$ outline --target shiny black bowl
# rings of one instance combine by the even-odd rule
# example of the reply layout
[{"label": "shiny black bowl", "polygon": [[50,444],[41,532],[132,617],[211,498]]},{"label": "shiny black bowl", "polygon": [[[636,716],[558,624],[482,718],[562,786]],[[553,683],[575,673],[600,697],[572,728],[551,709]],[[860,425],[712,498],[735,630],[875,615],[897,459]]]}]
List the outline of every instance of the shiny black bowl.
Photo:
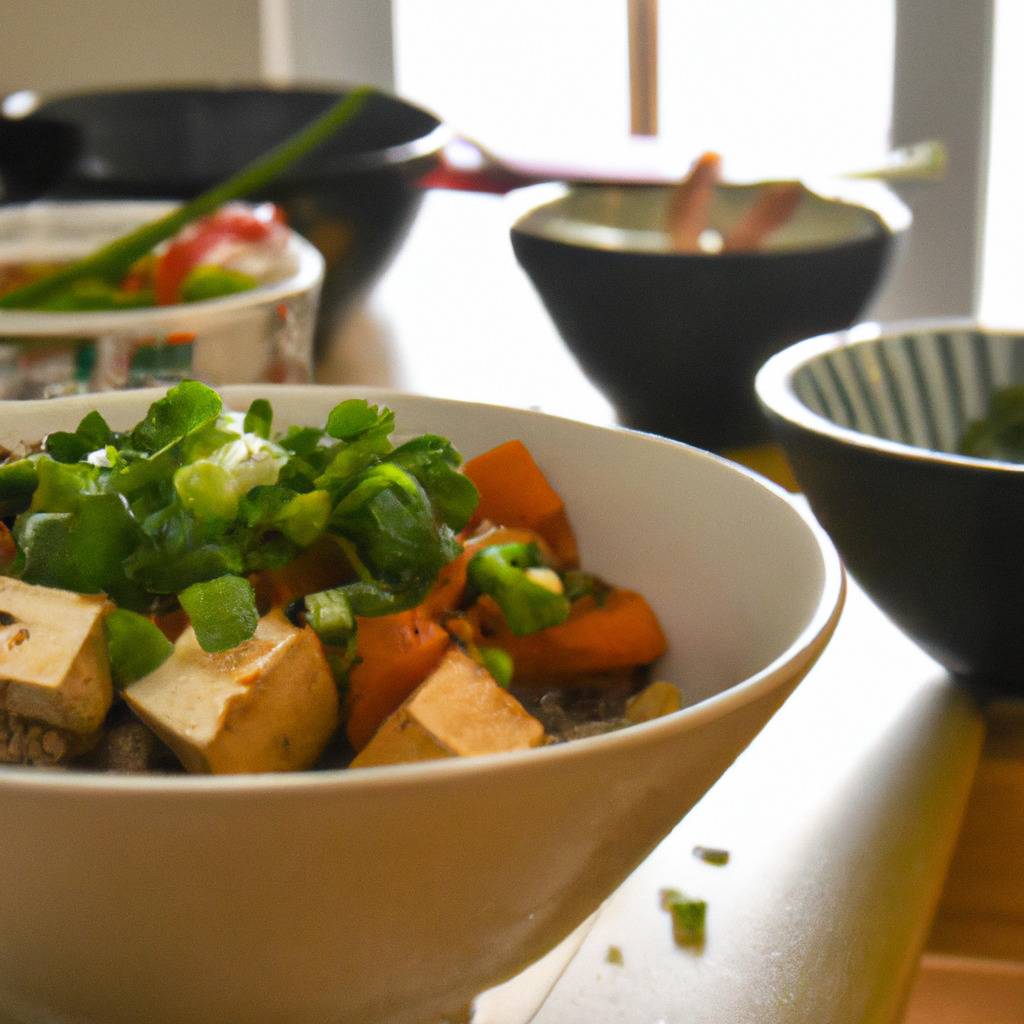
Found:
[{"label": "shiny black bowl", "polygon": [[[541,186],[512,194],[518,210],[511,231],[513,251],[582,369],[613,403],[623,424],[717,450],[763,441],[770,432],[753,393],[754,374],[767,357],[794,340],[853,324],[878,287],[891,257],[896,236],[909,225],[909,211],[881,186],[860,190],[870,201],[833,200],[807,191],[793,219],[756,252],[690,254],[672,251],[664,226],[673,189],[669,186]],[[724,233],[754,201],[754,187],[722,186],[717,190],[709,224]]]},{"label": "shiny black bowl", "polygon": [[[33,112],[11,125],[10,138],[32,144],[33,164],[49,167],[49,174],[39,177],[37,194],[58,198],[189,198],[225,178],[307,124],[343,96],[345,89],[183,86],[125,89],[39,98]],[[423,195],[416,183],[435,166],[448,132],[432,114],[392,96],[375,93],[352,124],[284,174],[257,199],[272,200],[284,207],[290,226],[313,242],[326,258],[318,348],[322,350],[333,327],[387,263],[411,223]],[[14,144],[0,155],[0,174],[21,155]],[[41,160],[40,139],[52,138],[52,159]],[[31,187],[23,170],[17,177],[21,199]],[[26,129],[36,121],[51,128],[48,135]],[[53,126],[64,126],[75,140],[72,147]]]},{"label": "shiny black bowl", "polygon": [[968,322],[937,321],[861,327],[798,343],[770,359],[756,377],[756,389],[815,514],[831,536],[852,575],[897,624],[949,670],[985,688],[1024,694],[1024,464],[959,454],[968,426],[987,416],[991,395],[1009,386],[1024,384],[1024,334],[989,330]]}]

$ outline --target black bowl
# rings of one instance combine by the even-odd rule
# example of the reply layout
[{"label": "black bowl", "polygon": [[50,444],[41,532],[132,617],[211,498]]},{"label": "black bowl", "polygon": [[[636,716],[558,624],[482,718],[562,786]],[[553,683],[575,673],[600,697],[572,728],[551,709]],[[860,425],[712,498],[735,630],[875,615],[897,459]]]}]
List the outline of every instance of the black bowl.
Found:
[{"label": "black bowl", "polygon": [[[513,250],[581,368],[613,403],[623,424],[717,450],[759,442],[770,434],[753,393],[754,374],[767,357],[793,340],[845,326],[856,320],[879,285],[892,253],[895,235],[909,224],[909,211],[887,190],[871,189],[873,206],[827,199],[808,191],[791,222],[773,236],[769,247],[755,252],[690,254],[671,251],[664,229],[670,186],[537,186],[514,195],[514,202],[525,209],[511,229]],[[754,200],[754,187],[721,186],[711,212],[712,226],[724,231]]]},{"label": "black bowl", "polygon": [[[223,179],[311,121],[345,94],[344,88],[182,87],[101,91],[44,98],[21,126],[38,122],[66,127],[75,135],[74,153],[53,151],[51,164],[62,167],[58,180],[41,181],[37,193],[56,198],[190,198]],[[292,168],[255,199],[271,200],[284,207],[290,226],[316,244],[327,260],[317,347],[322,351],[330,331],[386,264],[411,223],[423,195],[416,183],[435,166],[448,134],[436,117],[395,97],[375,93],[352,125]],[[11,149],[0,166],[15,156]]]},{"label": "black bowl", "polygon": [[756,389],[815,514],[832,537],[853,576],[896,623],[951,672],[999,692],[1024,692],[1024,465],[957,454],[967,424],[985,416],[991,395],[1007,385],[1024,383],[1024,334],[989,331],[964,321],[935,321],[860,328],[798,343],[769,360],[756,378]]}]

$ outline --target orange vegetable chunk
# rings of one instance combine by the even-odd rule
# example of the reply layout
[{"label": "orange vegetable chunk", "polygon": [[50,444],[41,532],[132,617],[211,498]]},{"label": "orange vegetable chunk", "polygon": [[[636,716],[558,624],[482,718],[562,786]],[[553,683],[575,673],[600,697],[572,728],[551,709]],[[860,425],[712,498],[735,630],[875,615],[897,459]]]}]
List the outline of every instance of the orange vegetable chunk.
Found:
[{"label": "orange vegetable chunk", "polygon": [[357,619],[357,662],[349,673],[346,732],[350,743],[358,751],[366,745],[382,723],[434,669],[450,643],[449,634],[418,607],[397,614]]},{"label": "orange vegetable chunk", "polygon": [[480,491],[480,502],[470,525],[487,519],[499,525],[527,527],[534,530],[546,539],[563,567],[572,567],[578,564],[578,552],[575,535],[569,522],[562,498],[552,487],[521,440],[510,440],[467,461],[462,469]]},{"label": "orange vegetable chunk", "polygon": [[648,664],[662,655],[666,648],[665,636],[651,607],[639,593],[624,589],[613,589],[600,604],[592,596],[583,597],[573,603],[569,619],[565,622],[525,636],[517,636],[511,633],[498,606],[490,597],[482,597],[468,614],[480,645],[503,647],[512,656],[514,664],[513,686],[549,685],[581,676],[634,668]]}]

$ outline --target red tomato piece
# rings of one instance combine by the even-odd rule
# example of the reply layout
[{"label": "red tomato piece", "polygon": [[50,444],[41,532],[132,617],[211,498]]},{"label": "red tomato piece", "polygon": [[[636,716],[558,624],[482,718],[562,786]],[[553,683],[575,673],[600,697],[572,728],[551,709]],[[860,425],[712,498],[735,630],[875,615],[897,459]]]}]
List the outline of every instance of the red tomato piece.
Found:
[{"label": "red tomato piece", "polygon": [[240,207],[226,207],[186,228],[172,241],[156,262],[154,270],[154,294],[157,305],[169,305],[180,301],[182,283],[192,270],[203,263],[206,255],[222,242],[263,242],[284,222],[281,211],[271,204],[265,204],[251,211]]}]

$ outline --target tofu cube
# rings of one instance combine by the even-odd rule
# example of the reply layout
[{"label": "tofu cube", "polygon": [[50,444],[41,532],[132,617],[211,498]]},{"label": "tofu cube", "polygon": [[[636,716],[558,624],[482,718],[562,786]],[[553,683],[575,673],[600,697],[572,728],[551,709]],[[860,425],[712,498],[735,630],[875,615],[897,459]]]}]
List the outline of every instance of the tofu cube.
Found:
[{"label": "tofu cube", "polygon": [[236,648],[214,654],[201,649],[191,627],[178,638],[173,653],[158,669],[127,687],[123,694],[130,708],[172,749],[188,772],[211,774],[302,770],[313,766],[339,725],[339,703],[337,689],[320,643],[311,629],[294,627],[278,609],[261,618],[254,636]]},{"label": "tofu cube", "polygon": [[528,713],[516,699],[498,684],[484,668],[459,649],[453,646],[430,675],[382,725],[369,743],[353,761],[351,767],[357,768],[457,756],[470,756],[529,748],[541,745],[545,738],[542,724]]},{"label": "tofu cube", "polygon": [[111,705],[113,693],[102,620],[114,606],[102,595],[85,595],[26,583],[10,577],[0,577],[0,712],[31,722],[40,722],[82,736],[99,730]]}]

